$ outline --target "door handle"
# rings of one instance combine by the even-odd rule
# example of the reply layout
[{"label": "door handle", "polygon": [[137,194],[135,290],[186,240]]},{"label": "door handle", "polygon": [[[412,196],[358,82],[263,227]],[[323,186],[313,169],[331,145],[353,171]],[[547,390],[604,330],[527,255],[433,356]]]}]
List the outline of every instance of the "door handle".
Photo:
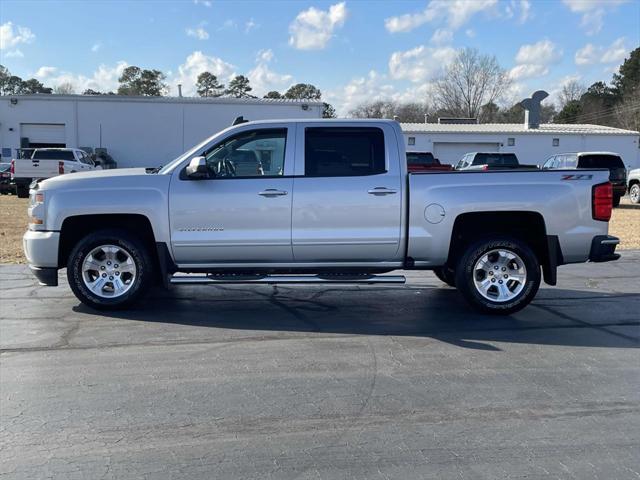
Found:
[{"label": "door handle", "polygon": [[384,187],[376,187],[367,191],[368,194],[375,195],[384,195],[393,194],[397,193],[397,190],[391,189]]},{"label": "door handle", "polygon": [[274,189],[267,189],[258,193],[259,195],[267,197],[278,196],[283,196],[288,194],[288,192],[286,191]]}]

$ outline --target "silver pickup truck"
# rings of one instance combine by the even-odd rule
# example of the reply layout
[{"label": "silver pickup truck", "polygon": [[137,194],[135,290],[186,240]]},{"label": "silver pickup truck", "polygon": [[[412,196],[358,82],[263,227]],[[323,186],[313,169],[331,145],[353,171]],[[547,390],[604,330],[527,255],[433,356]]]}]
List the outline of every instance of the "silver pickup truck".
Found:
[{"label": "silver pickup truck", "polygon": [[32,270],[43,285],[58,285],[58,269],[66,267],[71,288],[81,302],[98,309],[120,308],[132,304],[151,284],[212,283],[348,283],[373,284],[405,281],[402,275],[383,275],[398,269],[433,270],[443,282],[456,287],[469,304],[482,312],[508,314],[525,307],[534,297],[541,281],[555,285],[557,266],[569,263],[616,260],[618,239],[607,235],[613,196],[607,170],[408,173],[402,132],[397,122],[381,120],[283,120],[240,123],[211,137],[160,169],[119,169],[60,176],[40,182],[30,191],[29,228],[24,237],[24,250]]}]

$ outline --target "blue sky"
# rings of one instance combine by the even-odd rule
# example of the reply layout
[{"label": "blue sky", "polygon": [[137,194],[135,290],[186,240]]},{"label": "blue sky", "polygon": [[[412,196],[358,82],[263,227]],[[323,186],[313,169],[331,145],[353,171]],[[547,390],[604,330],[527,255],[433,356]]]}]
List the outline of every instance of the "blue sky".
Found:
[{"label": "blue sky", "polygon": [[497,57],[501,65],[510,71],[514,81],[509,100],[517,101],[540,87],[556,94],[563,83],[573,78],[587,85],[597,80],[608,80],[626,55],[640,44],[640,0],[577,0],[545,1],[525,0],[377,1],[357,0],[335,1],[233,1],[211,0],[158,1],[30,1],[0,0],[0,62],[20,77],[36,77],[50,86],[70,81],[80,93],[84,89],[116,90],[118,75],[127,64],[165,71],[171,94],[177,94],[176,84],[181,83],[186,94],[192,94],[196,76],[205,69],[214,72],[225,82],[234,74],[248,74],[256,94],[262,95],[269,90],[283,90],[295,82],[310,82],[321,88],[324,98],[334,104],[342,115],[361,101],[385,98],[422,101],[429,98],[429,85],[459,48],[470,46]]}]

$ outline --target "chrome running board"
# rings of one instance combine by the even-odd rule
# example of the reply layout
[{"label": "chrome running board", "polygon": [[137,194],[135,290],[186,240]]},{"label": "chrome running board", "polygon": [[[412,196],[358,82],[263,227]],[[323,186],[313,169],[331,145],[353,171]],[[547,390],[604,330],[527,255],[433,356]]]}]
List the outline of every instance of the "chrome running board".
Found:
[{"label": "chrome running board", "polygon": [[227,275],[205,274],[176,274],[170,278],[170,284],[402,284],[406,282],[406,278],[401,275],[297,275]]}]

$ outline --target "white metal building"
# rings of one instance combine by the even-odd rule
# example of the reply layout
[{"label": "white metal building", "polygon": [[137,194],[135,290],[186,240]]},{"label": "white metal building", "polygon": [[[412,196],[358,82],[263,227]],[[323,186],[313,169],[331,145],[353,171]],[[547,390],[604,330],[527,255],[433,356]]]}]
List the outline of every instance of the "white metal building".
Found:
[{"label": "white metal building", "polygon": [[514,152],[521,163],[541,165],[550,155],[568,152],[585,151],[609,151],[619,153],[628,168],[640,168],[639,132],[603,126],[584,124],[543,124],[536,128],[530,128],[525,124],[445,124],[423,123],[403,123],[402,127],[404,134],[407,151],[430,152],[443,163],[456,164],[465,153],[474,152]]},{"label": "white metal building", "polygon": [[0,150],[3,162],[16,155],[16,148],[28,147],[60,146],[78,148],[105,148],[120,167],[142,166],[147,167],[165,164],[205,138],[229,126],[239,115],[249,120],[291,118],[322,118],[323,102],[295,100],[168,97],[143,97],[71,95],[16,95],[0,97]]}]

